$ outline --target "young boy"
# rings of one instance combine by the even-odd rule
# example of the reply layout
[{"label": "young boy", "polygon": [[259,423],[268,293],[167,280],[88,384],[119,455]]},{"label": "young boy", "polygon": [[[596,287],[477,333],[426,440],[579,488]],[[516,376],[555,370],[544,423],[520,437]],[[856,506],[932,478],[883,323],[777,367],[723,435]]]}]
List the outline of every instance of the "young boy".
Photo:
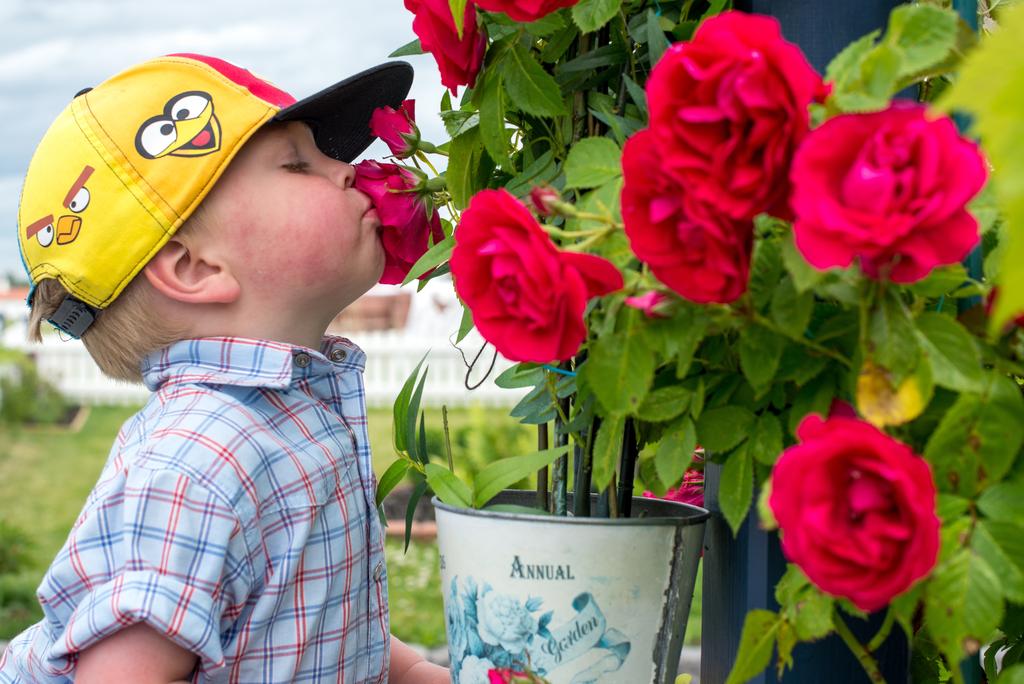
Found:
[{"label": "young boy", "polygon": [[19,242],[32,283],[30,330],[47,321],[82,341],[101,368],[112,377],[145,382],[153,392],[146,406],[122,427],[98,482],[37,592],[46,618],[12,640],[0,663],[0,681],[105,683],[240,682],[448,683],[448,671],[426,662],[389,634],[382,532],[377,517],[364,405],[364,353],[347,340],[322,336],[334,316],[379,280],[385,261],[376,214],[367,196],[354,188],[351,161],[372,141],[367,124],[374,107],[400,104],[411,85],[411,67],[401,63],[383,65],[337,84],[301,102],[236,65],[201,55],[170,55],[138,65],[75,97],[41,141],[26,175],[19,212]]}]

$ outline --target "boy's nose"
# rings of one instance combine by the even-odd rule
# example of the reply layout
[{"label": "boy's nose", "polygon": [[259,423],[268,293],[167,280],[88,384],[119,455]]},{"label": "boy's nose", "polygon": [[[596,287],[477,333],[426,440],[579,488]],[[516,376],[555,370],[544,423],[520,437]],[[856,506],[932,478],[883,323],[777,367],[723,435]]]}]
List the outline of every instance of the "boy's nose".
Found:
[{"label": "boy's nose", "polygon": [[332,174],[335,184],[344,189],[349,189],[354,185],[355,179],[355,167],[347,163],[334,160],[333,165]]}]

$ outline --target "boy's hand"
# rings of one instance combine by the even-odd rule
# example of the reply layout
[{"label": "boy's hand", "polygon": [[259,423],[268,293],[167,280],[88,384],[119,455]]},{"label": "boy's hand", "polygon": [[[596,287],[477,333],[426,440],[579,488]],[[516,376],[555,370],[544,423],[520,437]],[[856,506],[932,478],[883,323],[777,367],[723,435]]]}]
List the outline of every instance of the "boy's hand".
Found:
[{"label": "boy's hand", "polygon": [[391,663],[389,675],[389,684],[450,684],[450,674],[448,669],[429,663],[411,648],[393,636],[391,636]]},{"label": "boy's hand", "polygon": [[184,684],[190,679],[198,660],[195,654],[179,646],[147,625],[139,623],[121,630],[81,652],[75,670],[75,684],[107,684],[111,682],[131,682],[135,684]]}]

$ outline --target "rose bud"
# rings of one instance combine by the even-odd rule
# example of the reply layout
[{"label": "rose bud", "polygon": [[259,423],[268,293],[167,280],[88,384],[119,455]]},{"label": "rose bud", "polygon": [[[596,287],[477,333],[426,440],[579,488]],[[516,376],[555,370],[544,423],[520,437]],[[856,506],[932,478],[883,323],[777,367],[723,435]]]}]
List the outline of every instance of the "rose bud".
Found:
[{"label": "rose bud", "polygon": [[415,123],[414,100],[410,99],[404,101],[397,110],[387,106],[375,109],[370,120],[370,129],[372,134],[384,141],[395,156],[400,159],[408,158],[414,154],[420,140],[420,132]]}]

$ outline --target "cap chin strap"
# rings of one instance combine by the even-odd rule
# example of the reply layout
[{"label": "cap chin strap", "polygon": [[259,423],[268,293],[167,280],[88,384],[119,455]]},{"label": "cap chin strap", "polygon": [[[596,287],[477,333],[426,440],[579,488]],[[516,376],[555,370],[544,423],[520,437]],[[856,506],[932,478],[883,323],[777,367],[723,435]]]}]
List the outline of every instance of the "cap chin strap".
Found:
[{"label": "cap chin strap", "polygon": [[91,326],[99,314],[99,310],[71,296],[66,296],[52,317],[47,320],[50,324],[74,338],[79,339],[84,332]]}]

